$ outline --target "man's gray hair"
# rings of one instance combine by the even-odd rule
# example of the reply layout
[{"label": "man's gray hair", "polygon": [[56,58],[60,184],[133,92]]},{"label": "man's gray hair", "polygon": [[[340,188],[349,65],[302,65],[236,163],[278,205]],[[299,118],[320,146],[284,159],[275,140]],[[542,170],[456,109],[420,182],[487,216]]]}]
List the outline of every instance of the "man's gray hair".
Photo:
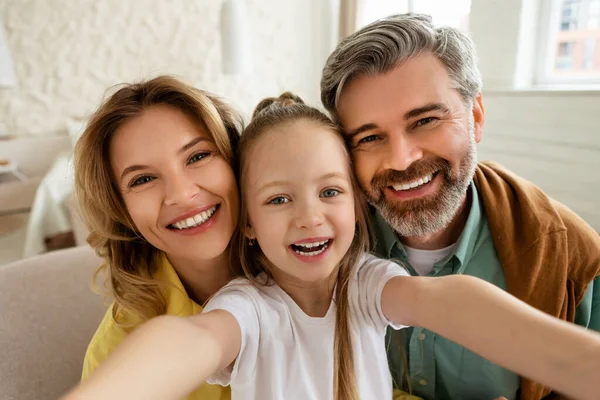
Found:
[{"label": "man's gray hair", "polygon": [[324,106],[337,122],[337,106],[340,95],[345,85],[358,76],[384,74],[417,55],[428,52],[434,54],[445,66],[454,85],[466,102],[471,103],[481,90],[482,86],[481,76],[477,66],[475,47],[469,36],[458,29],[450,27],[435,27],[430,16],[419,14],[402,14],[388,17],[374,22],[342,40],[326,62],[321,79],[321,99]]}]

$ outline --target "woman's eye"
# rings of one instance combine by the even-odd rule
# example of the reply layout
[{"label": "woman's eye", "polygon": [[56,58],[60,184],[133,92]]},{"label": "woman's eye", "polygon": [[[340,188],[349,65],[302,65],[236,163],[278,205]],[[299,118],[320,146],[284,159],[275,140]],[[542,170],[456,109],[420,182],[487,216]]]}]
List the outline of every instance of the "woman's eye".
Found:
[{"label": "woman's eye", "polygon": [[270,204],[278,205],[287,203],[290,201],[286,198],[281,196],[274,198],[268,202]]},{"label": "woman's eye", "polygon": [[133,187],[142,185],[147,183],[155,179],[154,177],[150,176],[141,176],[136,178],[130,183],[129,187]]},{"label": "woman's eye", "polygon": [[437,118],[433,117],[426,117],[428,118],[424,118],[416,122],[416,124],[415,124],[417,127],[426,125],[434,121],[435,120],[437,120]]},{"label": "woman's eye", "polygon": [[321,194],[321,196],[326,198],[330,197],[334,197],[340,194],[340,191],[336,189],[325,189]]},{"label": "woman's eye", "polygon": [[211,153],[208,152],[202,152],[195,154],[189,158],[188,164],[194,163],[197,162],[206,157]]}]

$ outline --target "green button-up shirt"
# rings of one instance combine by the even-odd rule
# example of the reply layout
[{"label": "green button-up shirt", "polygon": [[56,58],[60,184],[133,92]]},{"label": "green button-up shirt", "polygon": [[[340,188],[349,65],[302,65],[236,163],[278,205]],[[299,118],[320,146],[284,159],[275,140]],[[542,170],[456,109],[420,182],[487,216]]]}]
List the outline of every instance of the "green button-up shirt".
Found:
[{"label": "green button-up shirt", "polygon": [[[407,378],[409,379],[412,393],[425,399],[457,399],[492,400],[499,396],[505,396],[508,400],[516,399],[520,385],[520,378],[512,372],[492,363],[459,345],[423,328],[416,327],[396,331],[389,328],[386,340],[389,364],[395,387],[408,390]],[[472,200],[467,222],[452,254],[435,264],[430,276],[443,276],[453,274],[463,274],[476,276],[506,290],[506,283],[504,273],[498,257],[475,185],[471,183],[470,189]],[[377,211],[371,218],[377,242],[375,251],[380,257],[399,260],[406,266],[412,275],[419,275],[408,263],[406,253],[396,234],[383,219]],[[590,286],[577,310],[576,323],[600,331],[600,278],[596,278],[595,284]],[[405,368],[408,363],[409,377]]]}]

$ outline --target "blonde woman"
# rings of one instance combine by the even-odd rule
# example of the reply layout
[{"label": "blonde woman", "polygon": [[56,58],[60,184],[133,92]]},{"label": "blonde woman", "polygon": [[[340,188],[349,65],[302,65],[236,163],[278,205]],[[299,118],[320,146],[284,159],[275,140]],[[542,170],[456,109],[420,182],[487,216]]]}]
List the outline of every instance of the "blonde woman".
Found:
[{"label": "blonde woman", "polygon": [[[108,274],[113,301],[88,348],[83,367],[83,380],[102,363],[137,326],[155,316],[162,315],[190,316],[202,311],[202,304],[233,277],[230,258],[230,242],[238,219],[238,189],[234,173],[236,152],[242,124],[238,115],[216,97],[191,87],[171,77],[162,76],[142,83],[124,85],[105,101],[94,114],[77,145],[75,159],[76,191],[82,215],[91,232],[88,241],[106,261],[98,270]],[[230,398],[229,388],[214,385],[202,384],[187,399],[217,400]],[[231,257],[235,263],[240,257]]]}]

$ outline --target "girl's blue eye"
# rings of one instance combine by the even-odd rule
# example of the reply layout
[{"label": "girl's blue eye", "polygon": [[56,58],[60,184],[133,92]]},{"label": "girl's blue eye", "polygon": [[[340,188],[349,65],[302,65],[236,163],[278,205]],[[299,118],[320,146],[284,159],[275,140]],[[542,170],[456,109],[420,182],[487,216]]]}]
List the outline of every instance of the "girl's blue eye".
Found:
[{"label": "girl's blue eye", "polygon": [[334,197],[340,194],[340,191],[336,189],[325,189],[321,194],[322,197],[326,197],[326,198],[330,197]]},{"label": "girl's blue eye", "polygon": [[150,176],[141,176],[136,178],[130,183],[129,187],[133,187],[145,184],[155,179],[154,177]]},{"label": "girl's blue eye", "polygon": [[197,162],[206,157],[211,153],[207,152],[199,152],[201,153],[197,153],[190,157],[188,164],[194,163]]},{"label": "girl's blue eye", "polygon": [[280,197],[273,198],[273,199],[269,201],[269,205],[270,204],[278,205],[288,203],[289,201],[288,199],[282,196],[278,196]]}]

